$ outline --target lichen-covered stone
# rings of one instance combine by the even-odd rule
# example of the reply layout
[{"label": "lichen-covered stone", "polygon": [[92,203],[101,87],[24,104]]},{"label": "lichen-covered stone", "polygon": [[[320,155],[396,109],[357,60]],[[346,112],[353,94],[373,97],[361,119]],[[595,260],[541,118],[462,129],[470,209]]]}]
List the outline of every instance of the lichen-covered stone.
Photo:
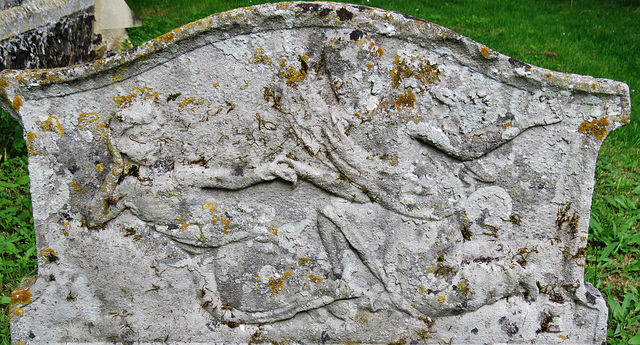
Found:
[{"label": "lichen-covered stone", "polygon": [[127,53],[78,67],[36,72],[13,71],[2,74],[3,106],[21,120],[27,140],[39,259],[38,276],[20,288],[33,296],[11,304],[22,311],[12,317],[12,340],[27,343],[61,342],[372,343],[599,343],[605,341],[608,311],[603,297],[582,277],[597,148],[607,132],[627,123],[630,109],[627,85],[617,82],[549,71],[514,60],[439,26],[396,13],[345,4],[313,2],[264,5],[217,14],[175,30]]}]

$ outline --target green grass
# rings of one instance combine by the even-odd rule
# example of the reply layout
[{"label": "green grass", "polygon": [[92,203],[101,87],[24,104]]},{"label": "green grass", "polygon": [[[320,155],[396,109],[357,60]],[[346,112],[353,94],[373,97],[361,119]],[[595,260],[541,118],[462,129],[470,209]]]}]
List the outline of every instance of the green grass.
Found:
[{"label": "green grass", "polygon": [[[411,1],[359,0],[354,3],[393,10],[431,21],[451,29],[512,57],[535,65],[555,70],[623,81],[629,85],[633,104],[640,104],[640,41],[637,37],[640,3],[636,0],[447,0]],[[631,124],[611,133],[603,144],[597,165],[586,272],[586,279],[602,291],[610,307],[608,342],[612,344],[640,344],[640,262],[637,257],[640,247],[640,108],[633,109]],[[0,162],[10,158],[0,169],[0,205],[0,226],[3,232],[0,236],[0,295],[7,296],[23,276],[35,271],[33,230],[29,210],[24,143],[17,134],[17,123],[5,114],[0,117]],[[269,1],[173,0],[129,0],[129,5],[145,22],[144,27],[129,29],[131,41],[136,45],[165,33],[177,27],[216,12],[263,3]],[[0,342],[8,343],[6,310],[0,316]],[[21,205],[16,209],[5,205]],[[6,298],[0,300],[6,308]]]},{"label": "green grass", "polygon": [[31,202],[29,192],[29,179],[27,169],[27,160],[25,154],[5,160],[0,166],[0,297],[0,308],[2,312],[0,316],[0,341],[8,344],[8,304],[12,291],[20,280],[25,276],[34,274],[36,270],[35,239],[32,216]]}]

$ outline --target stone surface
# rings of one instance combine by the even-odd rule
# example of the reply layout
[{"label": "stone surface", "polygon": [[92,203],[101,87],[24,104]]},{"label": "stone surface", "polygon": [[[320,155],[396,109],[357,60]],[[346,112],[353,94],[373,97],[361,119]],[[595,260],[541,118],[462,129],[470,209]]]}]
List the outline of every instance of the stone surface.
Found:
[{"label": "stone surface", "polygon": [[23,123],[30,153],[29,164],[39,260],[38,275],[28,279],[13,294],[11,329],[14,343],[91,342],[343,343],[347,342],[376,343],[600,343],[606,341],[607,311],[605,300],[582,276],[597,151],[607,132],[629,122],[628,86],[618,82],[550,71],[509,58],[440,26],[397,13],[345,4],[316,2],[271,4],[217,14],[168,33],[130,52],[82,66],[46,71],[6,71],[2,74],[3,106]]},{"label": "stone surface", "polygon": [[36,0],[34,1],[4,1],[5,6],[14,6],[0,11],[0,69],[37,69],[67,66],[96,59],[98,55],[96,48],[100,41],[93,33],[94,11],[94,0]]}]

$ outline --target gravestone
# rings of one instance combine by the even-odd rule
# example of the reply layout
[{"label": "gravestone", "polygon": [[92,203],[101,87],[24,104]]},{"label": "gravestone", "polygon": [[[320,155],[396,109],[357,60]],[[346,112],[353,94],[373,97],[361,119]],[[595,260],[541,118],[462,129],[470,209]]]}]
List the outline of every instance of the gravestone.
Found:
[{"label": "gravestone", "polygon": [[0,4],[0,69],[39,69],[66,66],[93,60],[100,56],[96,49],[100,43],[100,39],[93,34],[94,12],[94,0],[3,0]]},{"label": "gravestone", "polygon": [[172,31],[129,52],[80,66],[42,71],[4,71],[1,78],[3,106],[22,122],[27,140],[39,266],[37,276],[26,278],[11,297],[12,341],[30,344],[53,342],[366,343],[604,343],[608,312],[602,295],[583,278],[596,155],[606,133],[629,122],[630,105],[627,85],[618,82],[550,71],[508,57],[438,25],[394,12],[347,4],[314,2],[269,4],[217,14]]}]

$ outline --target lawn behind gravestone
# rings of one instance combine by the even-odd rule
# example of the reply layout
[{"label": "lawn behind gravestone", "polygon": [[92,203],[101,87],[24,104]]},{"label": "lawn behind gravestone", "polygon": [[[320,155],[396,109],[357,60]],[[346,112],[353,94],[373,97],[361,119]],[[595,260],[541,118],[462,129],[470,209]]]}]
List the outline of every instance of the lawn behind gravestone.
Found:
[{"label": "lawn behind gravestone", "polygon": [[[611,133],[602,146],[598,160],[587,256],[586,279],[601,290],[610,308],[608,340],[610,344],[640,344],[640,262],[637,255],[640,250],[640,99],[640,41],[637,37],[640,4],[635,0],[518,0],[428,1],[402,0],[393,1],[373,0],[359,0],[354,3],[397,11],[442,25],[516,59],[549,69],[623,81],[629,85],[633,105],[631,124]],[[35,273],[35,251],[26,166],[26,151],[19,124],[3,113],[0,118],[0,284],[0,344],[9,344],[7,311],[11,291],[23,276]],[[238,7],[260,4],[268,1],[172,0],[129,0],[129,5],[145,22],[144,26],[128,30],[133,44],[137,45],[187,23],[215,13]]]}]

